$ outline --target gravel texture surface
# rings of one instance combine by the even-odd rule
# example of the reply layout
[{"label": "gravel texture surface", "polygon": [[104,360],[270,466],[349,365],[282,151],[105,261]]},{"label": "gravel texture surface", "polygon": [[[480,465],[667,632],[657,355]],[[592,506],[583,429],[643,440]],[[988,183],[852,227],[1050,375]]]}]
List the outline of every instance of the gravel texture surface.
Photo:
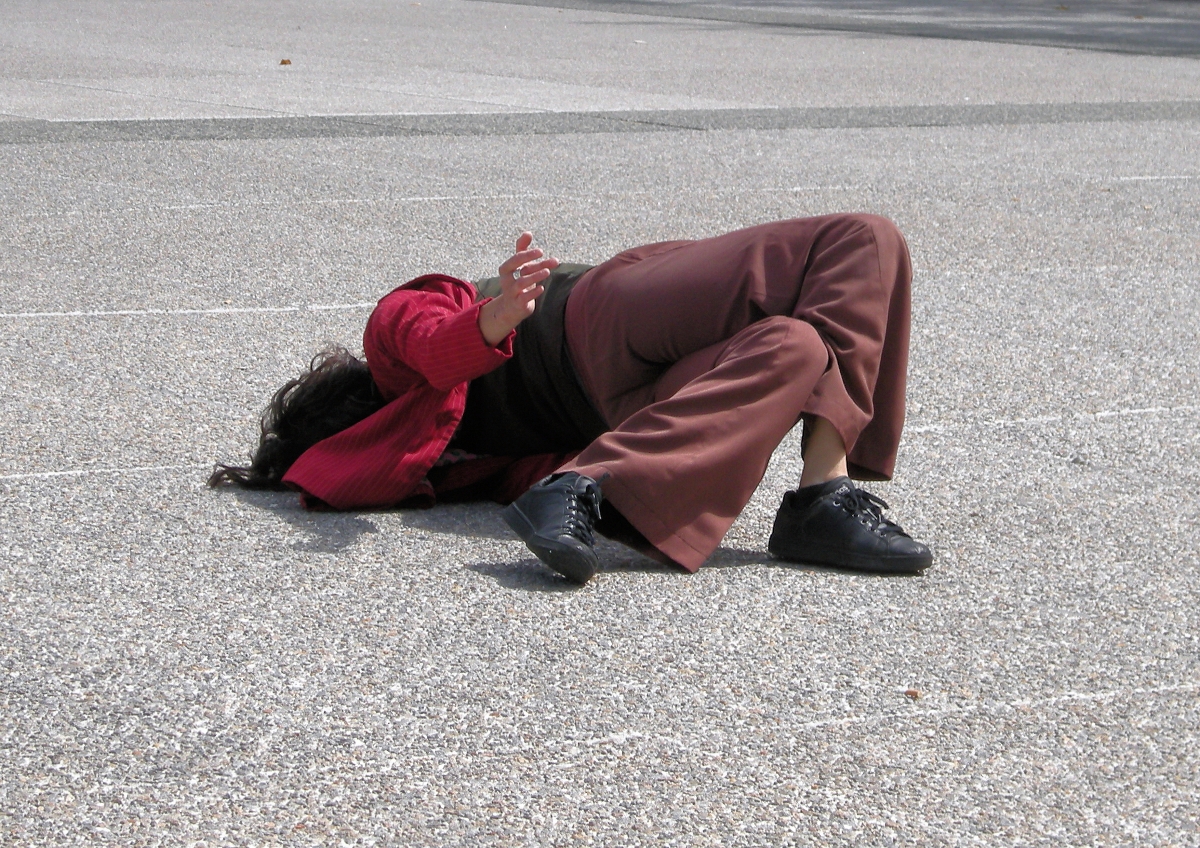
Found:
[{"label": "gravel texture surface", "polygon": [[[440,0],[398,5],[354,0],[327,12],[301,3],[4,3],[0,51],[0,845],[473,845],[1200,845],[1200,156],[1200,60],[1097,50],[1075,31],[1075,49],[1007,43],[987,27],[1026,25],[980,3],[951,38],[920,38],[884,27],[928,23],[940,7],[802,3],[777,13],[858,16],[861,32],[763,25],[764,4],[566,8]],[[885,578],[779,564],[764,551],[775,507],[799,474],[799,438],[781,445],[756,496],[705,569],[687,576],[604,542],[600,577],[576,590],[539,566],[487,503],[346,514],[302,512],[293,495],[207,490],[207,468],[245,454],[264,400],[326,340],[355,346],[375,298],[418,272],[488,275],[522,227],[562,259],[596,262],[633,243],[710,234],[766,220],[842,210],[884,213],[908,235],[916,269],[909,417],[895,483],[872,485],[907,529],[935,547],[936,566],[920,578]],[[1146,16],[1176,14],[1186,29],[1192,6],[1146,2]],[[1112,24],[1116,5],[1071,19]],[[1048,10],[1028,3],[1012,14],[1042,21]]]}]

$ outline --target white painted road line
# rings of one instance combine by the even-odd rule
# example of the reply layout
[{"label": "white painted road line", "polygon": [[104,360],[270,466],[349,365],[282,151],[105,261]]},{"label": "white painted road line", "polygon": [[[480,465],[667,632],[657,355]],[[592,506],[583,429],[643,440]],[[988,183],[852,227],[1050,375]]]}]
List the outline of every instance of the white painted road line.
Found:
[{"label": "white painted road line", "polygon": [[[412,196],[386,196],[367,198],[281,198],[257,201],[206,202],[156,206],[151,203],[137,208],[138,213],[148,212],[187,211],[217,209],[250,209],[262,207],[277,207],[286,202],[289,208],[308,206],[375,205],[439,202],[473,202],[525,200],[547,201],[560,199],[562,194],[543,192],[535,193],[479,194]],[[842,191],[857,190],[859,186],[847,185],[803,185],[795,186],[752,188],[726,187],[707,187],[690,190],[672,188],[673,193],[679,195],[691,193],[706,196],[716,196],[762,194],[785,194],[824,191]],[[61,217],[79,215],[94,214],[96,210],[87,208],[74,208],[69,210],[26,211],[10,217],[23,218]],[[592,196],[598,199],[615,199],[662,195],[662,189],[597,193]],[[115,215],[111,208],[106,214]]]},{"label": "white painted road line", "polygon": [[905,428],[906,434],[940,433],[975,427],[1003,428],[1016,426],[1049,424],[1073,421],[1103,420],[1110,418],[1164,414],[1193,413],[1200,411],[1200,405],[1179,405],[1109,410],[1091,413],[1082,412],[1063,415],[1054,415],[1012,419],[996,419],[989,421],[970,420],[946,424],[916,425]]},{"label": "white painted road line", "polygon": [[1106,702],[1129,697],[1144,698],[1148,696],[1186,692],[1193,692],[1200,688],[1200,683],[1190,681],[1153,687],[1134,687],[1093,692],[1070,692],[1038,699],[1025,699],[990,703],[966,704],[923,710],[919,708],[836,718],[823,719],[796,725],[796,730],[808,730],[831,726],[859,724],[900,718],[910,720],[932,717],[950,717],[977,712],[993,712],[1030,709],[1068,703]]},{"label": "white painted road line", "polygon": [[[1014,419],[996,419],[988,421],[969,421],[943,425],[930,425],[907,428],[907,434],[941,433],[972,428],[1001,428],[1028,424],[1032,425],[1060,423],[1067,421],[1095,421],[1130,416],[1184,414],[1200,412],[1200,405],[1182,405],[1171,407],[1152,407],[1103,411],[1094,413],[1079,413],[1072,415],[1059,415]],[[117,468],[90,468],[43,472],[34,472],[0,475],[0,481],[47,479],[107,473],[128,473],[162,471],[207,469],[212,467],[212,463],[204,464],[182,464]]]},{"label": "white painted road line", "polygon": [[1117,177],[1117,181],[1125,182],[1134,181],[1160,181],[1183,180],[1190,180],[1200,178],[1200,175],[1149,175],[1147,176],[1137,176]]},{"label": "white painted road line", "polygon": [[336,311],[345,311],[359,309],[374,308],[376,302],[359,302],[346,304],[311,304],[300,306],[270,307],[224,307],[181,309],[139,309],[117,310],[26,312],[0,313],[0,318],[18,319],[134,316],[138,317],[188,315],[259,314]]},{"label": "white painted road line", "polygon": [[118,468],[90,468],[60,471],[20,473],[7,475],[0,475],[0,481],[36,479],[49,479],[67,477],[83,476],[93,474],[119,474],[140,473],[160,471],[195,470],[211,468],[212,463],[203,465],[193,464],[182,464],[151,466],[142,466]]}]

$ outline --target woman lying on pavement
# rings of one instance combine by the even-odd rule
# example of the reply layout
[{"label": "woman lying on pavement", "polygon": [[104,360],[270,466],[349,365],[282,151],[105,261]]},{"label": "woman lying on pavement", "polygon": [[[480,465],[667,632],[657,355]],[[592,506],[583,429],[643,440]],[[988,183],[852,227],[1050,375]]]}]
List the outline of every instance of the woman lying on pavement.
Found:
[{"label": "woman lying on pavement", "polygon": [[595,267],[563,265],[532,246],[532,234],[524,232],[497,277],[477,285],[445,275],[420,276],[382,298],[366,324],[365,363],[338,348],[317,355],[306,374],[280,388],[263,416],[261,439],[248,466],[218,465],[209,482],[300,490],[305,507],[343,509],[431,504],[434,500],[489,496],[508,504],[502,516],[545,565],[581,584],[597,571],[593,530],[694,573],[714,551],[761,481],[772,452],[799,421],[805,422],[799,489],[784,494],[767,548],[780,559],[866,571],[916,573],[932,564],[931,551],[881,514],[886,504],[848,479],[891,479],[903,421],[910,311],[911,268],[905,240],[891,221],[871,215],[832,215],[765,224],[703,240],[658,243],[628,250]]}]

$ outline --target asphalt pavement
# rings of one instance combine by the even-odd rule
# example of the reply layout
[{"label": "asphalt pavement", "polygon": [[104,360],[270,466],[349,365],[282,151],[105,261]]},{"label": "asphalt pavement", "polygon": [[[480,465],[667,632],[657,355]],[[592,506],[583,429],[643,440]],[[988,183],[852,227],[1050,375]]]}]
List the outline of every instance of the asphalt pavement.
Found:
[{"label": "asphalt pavement", "polygon": [[[1200,845],[1200,57],[1200,3],[575,2],[93,2],[0,2],[0,844],[7,845]],[[871,485],[906,529],[935,548],[935,567],[918,578],[879,577],[778,563],[765,550],[775,506],[799,476],[799,438],[781,445],[755,497],[708,565],[692,576],[602,542],[602,574],[579,590],[542,568],[485,502],[413,511],[305,513],[292,495],[207,489],[210,464],[244,457],[266,398],[328,340],[356,346],[372,303],[392,286],[425,271],[488,276],[523,228],[561,259],[592,263],[633,245],[837,210],[888,215],[908,236],[915,267],[909,413],[895,481]]]}]

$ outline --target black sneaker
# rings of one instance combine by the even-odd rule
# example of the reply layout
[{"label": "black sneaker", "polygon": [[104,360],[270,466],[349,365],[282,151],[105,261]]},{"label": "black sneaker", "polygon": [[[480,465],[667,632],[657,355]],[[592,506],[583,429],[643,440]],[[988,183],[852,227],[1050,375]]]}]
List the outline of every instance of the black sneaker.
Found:
[{"label": "black sneaker", "polygon": [[594,550],[593,523],[599,519],[602,497],[599,485],[594,479],[571,472],[547,476],[502,511],[502,517],[542,562],[568,579],[581,584],[586,583],[598,569],[598,560]]},{"label": "black sneaker", "polygon": [[900,526],[881,515],[887,504],[875,495],[854,486],[847,477],[840,477],[823,484],[785,493],[777,514],[768,546],[770,552],[783,560],[884,573],[917,573],[932,565],[932,553],[928,547],[907,535]]}]

